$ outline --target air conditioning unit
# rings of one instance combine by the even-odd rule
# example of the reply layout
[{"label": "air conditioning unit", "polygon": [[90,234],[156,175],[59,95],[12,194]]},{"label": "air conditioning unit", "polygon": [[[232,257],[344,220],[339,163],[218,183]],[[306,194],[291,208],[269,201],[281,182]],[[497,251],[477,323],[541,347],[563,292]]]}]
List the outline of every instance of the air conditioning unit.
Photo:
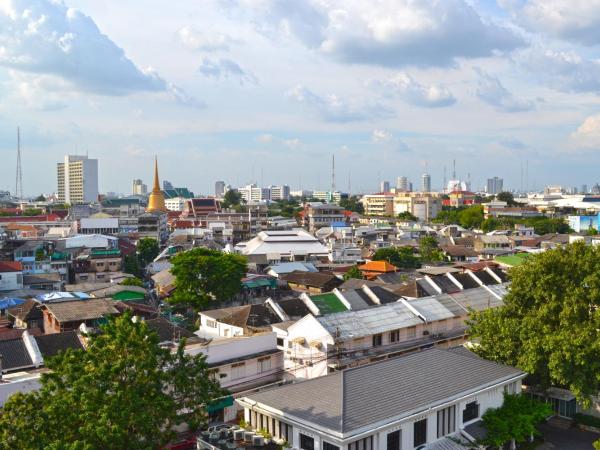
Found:
[{"label": "air conditioning unit", "polygon": [[255,435],[255,433],[250,431],[245,431],[244,434],[244,441],[248,443],[252,443],[252,440]]},{"label": "air conditioning unit", "polygon": [[263,436],[254,436],[252,439],[252,445],[255,446],[263,446],[265,445],[265,441]]},{"label": "air conditioning unit", "polygon": [[237,430],[236,429],[233,433],[233,436],[235,441],[239,441],[244,440],[244,438],[245,430],[241,429]]},{"label": "air conditioning unit", "polygon": [[423,333],[424,336],[426,336],[430,334],[431,333],[427,330],[424,330]]}]

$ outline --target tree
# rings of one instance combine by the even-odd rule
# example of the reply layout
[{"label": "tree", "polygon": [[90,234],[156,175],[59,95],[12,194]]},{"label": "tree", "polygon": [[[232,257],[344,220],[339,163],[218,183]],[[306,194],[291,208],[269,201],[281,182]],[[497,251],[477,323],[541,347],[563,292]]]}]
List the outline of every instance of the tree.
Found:
[{"label": "tree", "polygon": [[590,236],[593,236],[598,235],[598,230],[592,227],[591,227],[587,230],[586,234]]},{"label": "tree", "polygon": [[362,279],[364,278],[362,273],[358,268],[356,265],[350,268],[343,276],[344,280],[353,279]]},{"label": "tree", "polygon": [[481,205],[473,205],[459,212],[459,224],[463,227],[468,229],[480,227],[484,219],[483,208]]},{"label": "tree", "polygon": [[518,205],[518,204],[514,199],[514,195],[510,192],[504,191],[497,194],[496,196],[496,200],[506,202],[509,207]]},{"label": "tree", "polygon": [[141,238],[137,244],[137,253],[140,264],[144,267],[154,260],[158,255],[160,251],[157,239],[151,238]]},{"label": "tree", "polygon": [[131,286],[144,287],[143,281],[136,277],[132,277],[134,278],[125,278],[122,282],[121,280],[120,285],[127,286]]},{"label": "tree", "polygon": [[139,265],[138,257],[135,255],[126,255],[124,259],[124,269],[123,269],[125,273],[131,274],[138,278],[142,277],[142,271]]},{"label": "tree", "polygon": [[373,257],[373,260],[380,261],[385,260],[399,268],[417,268],[421,267],[420,259],[415,256],[412,247],[389,247],[377,250]]},{"label": "tree", "polygon": [[[204,355],[189,356],[184,353],[184,339],[175,352],[159,346],[159,336],[142,321],[133,321],[130,313],[119,317],[109,319],[98,334],[89,334],[87,350],[68,350],[44,361],[51,372],[42,374],[40,390],[24,394],[20,392],[9,398],[0,411],[0,448],[103,449],[138,449],[159,448],[174,438],[172,427],[185,421],[194,429],[206,421],[206,406],[212,399],[222,396],[225,392],[209,377]],[[182,410],[186,412],[185,416],[179,415]]]},{"label": "tree", "polygon": [[439,248],[437,240],[434,236],[422,236],[419,241],[419,254],[422,261],[427,262],[436,262],[444,260],[444,256],[442,252]]},{"label": "tree", "polygon": [[482,417],[483,422],[487,432],[487,437],[478,443],[487,446],[500,447],[509,441],[514,449],[515,442],[526,442],[539,433],[536,427],[553,413],[551,407],[547,404],[528,397],[523,394],[513,395],[505,394],[502,407],[487,410]]},{"label": "tree", "polygon": [[39,195],[39,196],[34,199],[34,201],[39,202],[45,202],[46,200],[45,196],[42,194]]},{"label": "tree", "polygon": [[172,266],[171,272],[175,277],[175,293],[168,301],[177,304],[184,304],[199,309],[212,300],[220,302],[229,299],[241,291],[241,279],[245,276],[247,268],[247,261],[245,257],[235,254],[229,254],[214,250],[203,248],[195,248],[178,254],[171,259]]},{"label": "tree", "polygon": [[343,208],[349,211],[355,212],[359,214],[364,214],[364,207],[357,196],[353,196],[341,199],[339,203]]},{"label": "tree", "polygon": [[241,201],[241,195],[237,190],[231,189],[225,193],[223,200],[221,204],[223,208],[231,208],[231,207],[240,205]]},{"label": "tree", "polygon": [[589,404],[589,398],[600,390],[600,326],[600,248],[577,243],[532,256],[521,266],[511,269],[511,288],[506,296],[502,307],[473,313],[470,318],[468,334],[479,344],[475,349],[482,357],[518,367],[532,375],[532,382],[544,388],[555,386],[567,388],[584,404]]},{"label": "tree", "polygon": [[397,216],[398,219],[409,221],[418,221],[418,218],[409,212],[407,211],[406,211],[399,213]]},{"label": "tree", "polygon": [[22,214],[24,216],[33,216],[40,215],[44,212],[40,209],[25,209]]}]

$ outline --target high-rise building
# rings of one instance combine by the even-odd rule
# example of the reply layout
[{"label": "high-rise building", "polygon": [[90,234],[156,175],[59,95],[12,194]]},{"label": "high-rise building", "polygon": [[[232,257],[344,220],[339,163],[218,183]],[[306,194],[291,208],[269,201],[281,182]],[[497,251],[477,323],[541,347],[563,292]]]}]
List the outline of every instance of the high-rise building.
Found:
[{"label": "high-rise building", "polygon": [[174,189],[173,185],[170,181],[164,180],[163,183],[163,190],[172,190]]},{"label": "high-rise building", "polygon": [[154,180],[153,189],[149,196],[147,209],[145,210],[148,212],[166,212],[167,210],[165,203],[165,197],[163,193],[160,188],[158,169],[157,159],[155,156],[154,176]]},{"label": "high-rise building", "polygon": [[58,197],[60,202],[71,204],[93,203],[98,201],[98,159],[90,159],[86,156],[76,155],[65,155],[64,161],[57,164]]},{"label": "high-rise building", "polygon": [[226,186],[224,181],[216,181],[215,184],[215,196],[219,198],[223,197],[226,192]]},{"label": "high-rise building", "polygon": [[488,179],[487,178],[486,193],[490,194],[495,195],[503,191],[503,179],[496,177]]},{"label": "high-rise building", "polygon": [[132,183],[132,194],[135,195],[146,195],[147,193],[147,185],[143,183],[144,182],[140,179],[134,179]]},{"label": "high-rise building", "polygon": [[390,192],[390,185],[389,181],[381,181],[380,183],[380,187],[379,191],[382,193]]},{"label": "high-rise building", "polygon": [[423,174],[422,176],[422,180],[421,191],[424,192],[431,192],[431,178],[430,174]]},{"label": "high-rise building", "polygon": [[583,194],[587,194],[588,192],[588,188],[587,184],[583,184],[581,188],[581,193]]},{"label": "high-rise building", "polygon": [[290,187],[287,185],[281,185],[279,186],[271,186],[269,187],[270,191],[270,199],[274,201],[283,200],[289,200],[290,196]]},{"label": "high-rise building", "polygon": [[409,183],[408,178],[404,176],[401,176],[397,178],[397,186],[396,184],[397,191],[403,192],[407,192],[410,191],[410,187]]}]

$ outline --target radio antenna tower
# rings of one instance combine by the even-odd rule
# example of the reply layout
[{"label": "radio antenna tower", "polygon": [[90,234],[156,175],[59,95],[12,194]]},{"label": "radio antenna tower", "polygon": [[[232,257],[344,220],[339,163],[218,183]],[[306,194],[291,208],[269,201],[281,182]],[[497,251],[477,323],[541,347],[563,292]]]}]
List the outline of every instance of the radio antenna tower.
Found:
[{"label": "radio antenna tower", "polygon": [[23,199],[23,189],[22,174],[21,157],[20,134],[20,129],[18,126],[17,131],[17,164],[16,171],[15,192],[15,196],[19,199]]},{"label": "radio antenna tower", "polygon": [[332,196],[334,191],[335,193],[335,156],[336,155],[332,154],[332,165],[331,184],[331,188]]}]

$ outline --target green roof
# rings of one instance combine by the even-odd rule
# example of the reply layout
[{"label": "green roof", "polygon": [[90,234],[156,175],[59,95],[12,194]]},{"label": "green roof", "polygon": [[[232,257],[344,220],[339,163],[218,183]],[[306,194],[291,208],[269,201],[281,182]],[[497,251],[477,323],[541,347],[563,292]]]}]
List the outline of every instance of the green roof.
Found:
[{"label": "green roof", "polygon": [[55,261],[58,260],[65,260],[69,258],[70,255],[71,254],[54,251],[51,256],[51,260]]},{"label": "green roof", "polygon": [[503,256],[499,256],[495,258],[496,261],[502,264],[513,267],[519,266],[525,263],[527,259],[531,257],[531,253],[518,253],[514,255]]},{"label": "green roof", "polygon": [[318,307],[322,315],[334,313],[347,311],[348,309],[339,299],[335,294],[331,293],[327,293],[323,294],[315,295],[310,296],[311,301]]},{"label": "green roof", "polygon": [[263,287],[269,287],[276,288],[276,279],[258,278],[256,279],[251,279],[243,281],[242,282],[244,288],[253,289]]},{"label": "green roof", "polygon": [[194,197],[194,196],[193,192],[189,191],[189,189],[182,187],[179,188],[175,187],[176,188],[163,190],[163,193],[166,199],[181,197],[188,199],[190,199]]},{"label": "green roof", "polygon": [[112,297],[114,300],[125,301],[138,300],[142,300],[146,297],[143,293],[131,291],[124,290],[113,295]]},{"label": "green roof", "polygon": [[122,252],[118,249],[110,249],[108,250],[92,250],[90,254],[93,257],[99,257],[116,256],[120,256]]}]

